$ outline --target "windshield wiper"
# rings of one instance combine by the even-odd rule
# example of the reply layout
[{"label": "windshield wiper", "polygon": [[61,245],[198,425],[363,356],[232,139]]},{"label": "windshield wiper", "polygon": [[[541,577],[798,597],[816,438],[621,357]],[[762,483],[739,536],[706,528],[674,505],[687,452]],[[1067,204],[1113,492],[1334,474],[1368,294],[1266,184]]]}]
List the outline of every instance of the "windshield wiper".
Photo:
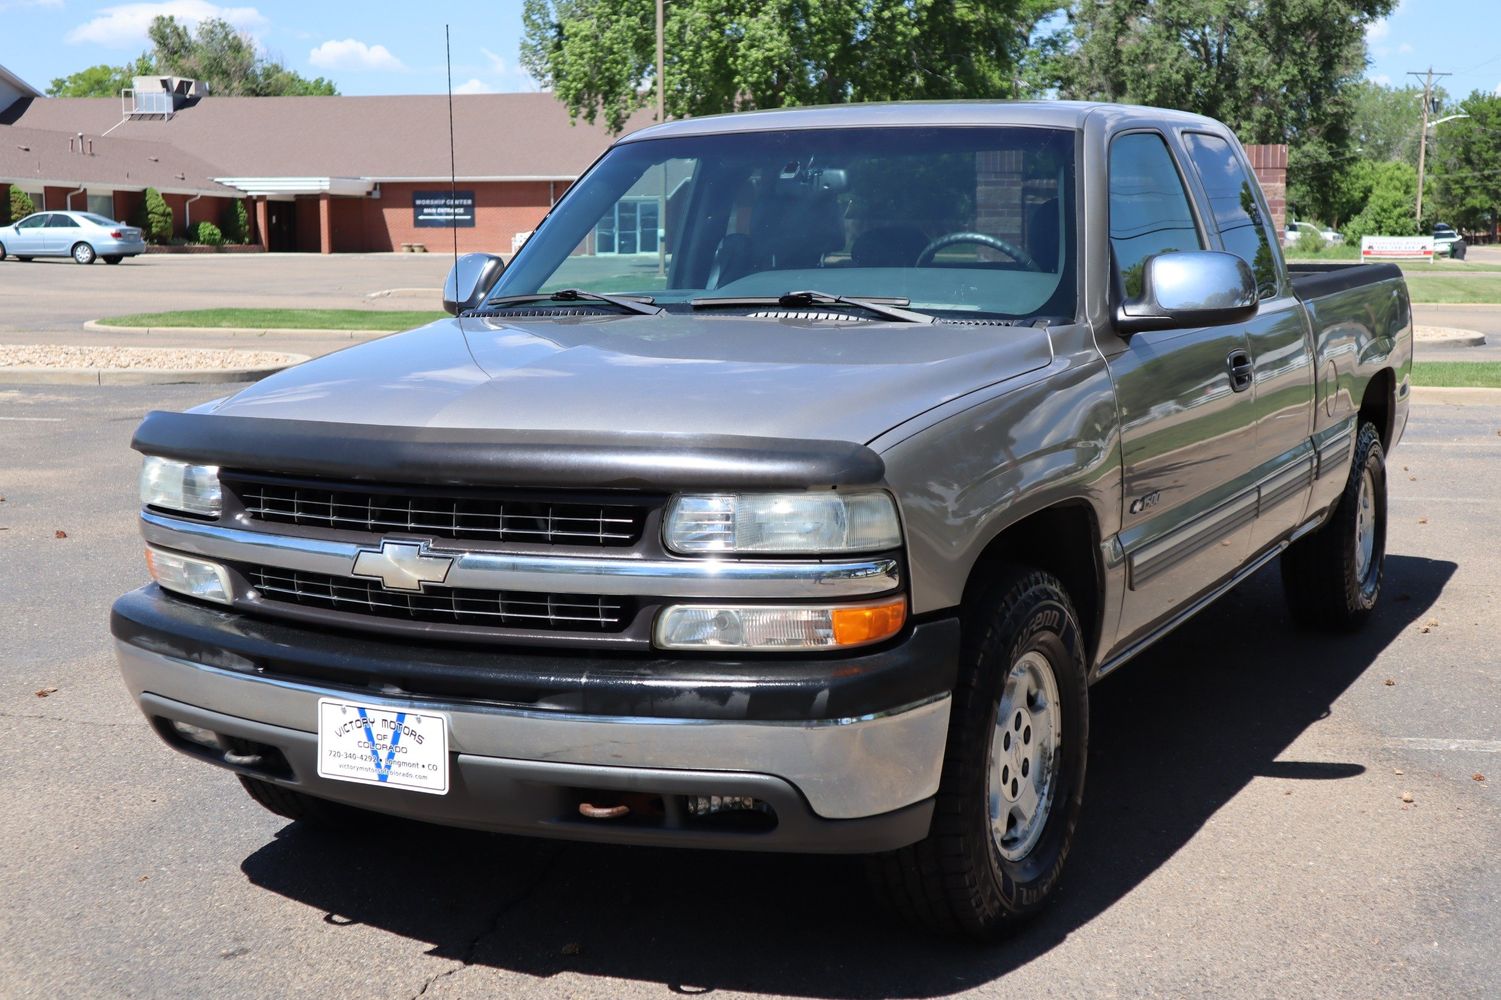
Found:
[{"label": "windshield wiper", "polygon": [[570,303],[574,302],[605,303],[635,314],[656,316],[664,312],[661,308],[654,305],[654,299],[648,296],[616,296],[573,288],[546,293],[504,296],[487,300],[475,313],[481,315],[493,309],[539,302],[551,302]]},{"label": "windshield wiper", "polygon": [[900,322],[930,324],[934,322],[933,316],[898,307],[909,305],[910,299],[895,297],[850,297],[810,290],[788,292],[776,297],[710,297],[693,299],[691,304],[694,309],[757,306],[773,306],[790,309],[807,308],[813,306],[846,306],[863,309],[884,318]]}]

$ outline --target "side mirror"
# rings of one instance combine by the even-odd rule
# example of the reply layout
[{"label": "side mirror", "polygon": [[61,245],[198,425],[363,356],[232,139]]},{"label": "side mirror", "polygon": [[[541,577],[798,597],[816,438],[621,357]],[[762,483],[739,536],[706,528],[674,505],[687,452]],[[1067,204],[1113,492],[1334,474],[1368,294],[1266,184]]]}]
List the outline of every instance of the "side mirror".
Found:
[{"label": "side mirror", "polygon": [[1256,314],[1259,297],[1255,277],[1245,261],[1234,254],[1216,251],[1187,251],[1158,254],[1143,262],[1141,295],[1122,304],[1116,312],[1115,323],[1117,331],[1126,334],[1144,330],[1221,325],[1249,319]]},{"label": "side mirror", "polygon": [[459,257],[449,272],[443,287],[443,309],[454,316],[466,310],[477,308],[489,294],[505,267],[503,260],[496,255],[485,253],[470,253]]}]

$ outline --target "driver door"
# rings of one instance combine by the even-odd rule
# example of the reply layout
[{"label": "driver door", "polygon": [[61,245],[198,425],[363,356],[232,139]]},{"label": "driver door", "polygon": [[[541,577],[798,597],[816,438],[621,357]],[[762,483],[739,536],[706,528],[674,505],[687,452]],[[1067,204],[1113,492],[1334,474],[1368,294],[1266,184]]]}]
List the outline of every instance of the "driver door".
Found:
[{"label": "driver door", "polygon": [[27,217],[15,225],[16,234],[8,243],[7,249],[9,253],[19,256],[41,254],[44,249],[43,239],[47,220],[51,217],[49,213],[38,213]]}]

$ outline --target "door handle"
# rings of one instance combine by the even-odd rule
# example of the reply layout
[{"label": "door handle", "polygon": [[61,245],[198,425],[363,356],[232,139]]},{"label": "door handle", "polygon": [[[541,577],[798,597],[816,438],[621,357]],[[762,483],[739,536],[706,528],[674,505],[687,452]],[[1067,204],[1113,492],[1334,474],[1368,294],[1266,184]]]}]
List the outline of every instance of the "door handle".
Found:
[{"label": "door handle", "polygon": [[1227,358],[1227,366],[1230,376],[1232,391],[1241,393],[1251,386],[1254,379],[1254,367],[1250,354],[1245,350],[1235,350]]}]

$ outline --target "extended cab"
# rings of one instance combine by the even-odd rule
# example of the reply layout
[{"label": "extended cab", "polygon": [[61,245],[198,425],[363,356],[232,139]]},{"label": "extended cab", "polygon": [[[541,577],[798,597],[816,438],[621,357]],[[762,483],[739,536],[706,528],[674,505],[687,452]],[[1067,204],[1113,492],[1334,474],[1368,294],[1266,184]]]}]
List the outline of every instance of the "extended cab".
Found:
[{"label": "extended cab", "polygon": [[1163,110],[1090,104],[942,103],[758,112],[661,124],[621,139],[573,186],[509,263],[481,254],[458,261],[444,291],[453,318],[320,358],[185,413],[149,413],[133,440],[143,456],[141,522],[153,583],[118,600],[111,621],[125,683],[158,733],[177,750],[235,772],[254,799],[283,816],[333,824],[370,809],[454,826],[630,844],[877,854],[876,878],[905,911],[943,929],[987,937],[1044,904],[1057,882],[1079,814],[1087,757],[1089,686],[1279,556],[1293,617],[1308,625],[1350,629],[1370,615],[1381,587],[1386,525],[1385,459],[1407,421],[1412,353],[1411,307],[1399,270],[1386,264],[1287,269],[1261,192],[1235,137],[1217,121]]}]

